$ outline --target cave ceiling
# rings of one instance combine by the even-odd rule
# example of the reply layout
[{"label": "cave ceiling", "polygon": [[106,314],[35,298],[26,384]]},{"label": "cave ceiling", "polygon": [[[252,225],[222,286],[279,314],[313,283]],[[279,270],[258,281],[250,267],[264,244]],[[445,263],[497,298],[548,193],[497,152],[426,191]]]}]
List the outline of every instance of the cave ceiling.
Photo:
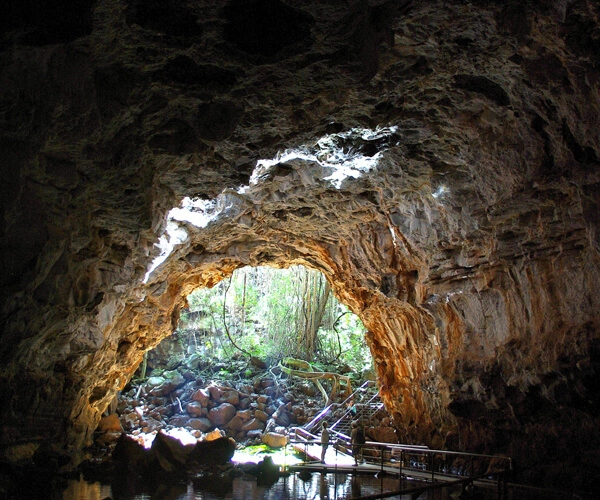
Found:
[{"label": "cave ceiling", "polygon": [[170,333],[191,289],[215,284],[241,266],[305,264],[324,273],[339,298],[361,317],[375,361],[381,394],[404,438],[439,445],[448,432],[461,432],[462,447],[474,450],[507,449],[506,432],[524,447],[529,436],[579,423],[567,436],[584,447],[584,429],[597,429],[598,395],[593,382],[600,364],[599,307],[600,47],[599,6],[591,0],[537,2],[463,1],[302,1],[102,0],[68,3],[73,9],[42,2],[36,11],[28,2],[11,2],[12,22],[0,24],[0,142],[3,178],[0,188],[2,339],[0,346],[3,415],[2,454],[11,461],[32,456],[45,442],[71,457],[88,442],[103,410],[136,369],[144,353]]}]

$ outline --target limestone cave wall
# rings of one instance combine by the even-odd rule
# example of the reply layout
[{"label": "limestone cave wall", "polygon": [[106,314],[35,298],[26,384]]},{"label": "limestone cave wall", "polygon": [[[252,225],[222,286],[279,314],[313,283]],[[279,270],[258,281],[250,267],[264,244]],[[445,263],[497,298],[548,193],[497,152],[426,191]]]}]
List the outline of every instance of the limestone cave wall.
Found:
[{"label": "limestone cave wall", "polygon": [[248,0],[232,2],[101,0],[64,8],[44,1],[34,10],[25,2],[10,2],[11,22],[3,21],[0,58],[1,242],[0,443],[4,460],[19,461],[57,453],[65,465],[74,463],[115,392],[125,385],[144,354],[172,331],[187,294],[196,287],[213,285],[242,265],[304,265],[323,271],[338,297],[363,319],[376,364],[381,395],[406,441],[548,460],[599,450],[600,300],[596,289],[600,280],[600,32],[598,3],[590,0],[519,1],[342,1]]}]

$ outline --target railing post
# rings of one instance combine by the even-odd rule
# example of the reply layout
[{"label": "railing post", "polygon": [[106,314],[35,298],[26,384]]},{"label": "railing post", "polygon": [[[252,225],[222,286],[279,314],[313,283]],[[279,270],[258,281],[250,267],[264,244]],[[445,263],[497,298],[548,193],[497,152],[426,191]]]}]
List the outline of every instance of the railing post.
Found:
[{"label": "railing post", "polygon": [[380,452],[381,458],[380,462],[381,472],[383,472],[384,454],[384,449],[383,445],[379,445],[380,447]]},{"label": "railing post", "polygon": [[400,488],[401,490],[403,485],[402,472],[404,456],[404,450],[401,449],[400,457],[399,474]]},{"label": "railing post", "polygon": [[502,474],[498,472],[497,477],[497,497],[498,499],[502,499],[503,498],[502,493],[501,482],[501,478]]},{"label": "railing post", "polygon": [[434,482],[434,457],[433,453],[429,453],[429,459],[431,470],[431,475],[432,485]]}]

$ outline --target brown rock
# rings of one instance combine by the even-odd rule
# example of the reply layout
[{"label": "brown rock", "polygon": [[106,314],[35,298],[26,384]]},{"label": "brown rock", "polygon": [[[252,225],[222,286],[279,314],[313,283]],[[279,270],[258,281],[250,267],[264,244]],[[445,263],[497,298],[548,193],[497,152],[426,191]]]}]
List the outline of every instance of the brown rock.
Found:
[{"label": "brown rock", "polygon": [[203,436],[203,440],[208,441],[212,441],[218,439],[222,437],[225,437],[225,433],[221,430],[217,428],[207,433]]},{"label": "brown rock", "polygon": [[221,392],[222,392],[220,388],[215,386],[209,386],[207,389],[212,399],[217,402],[220,402]]},{"label": "brown rock", "polygon": [[251,430],[246,433],[246,437],[250,439],[258,439],[262,441],[262,435],[263,431],[260,429],[253,429],[255,430]]},{"label": "brown rock", "polygon": [[252,418],[252,411],[250,410],[239,410],[236,415],[242,419],[244,421],[246,421]]},{"label": "brown rock", "polygon": [[222,426],[228,423],[233,417],[236,414],[236,410],[234,406],[228,403],[223,403],[209,411],[207,416],[214,426]]},{"label": "brown rock", "polygon": [[146,433],[157,431],[163,428],[165,426],[162,422],[155,419],[149,416],[145,416],[143,420],[141,420],[140,425],[142,427],[142,431]]},{"label": "brown rock", "polygon": [[181,415],[177,415],[175,416],[170,418],[169,420],[169,424],[176,427],[185,427],[189,425],[190,421],[191,420],[189,416]]},{"label": "brown rock", "polygon": [[102,417],[98,426],[98,431],[103,432],[108,432],[110,431],[119,433],[123,431],[123,429],[119,418],[116,413],[108,416]]},{"label": "brown rock", "polygon": [[206,418],[190,418],[187,425],[193,429],[198,430],[202,432],[205,432],[212,428],[212,424],[210,420]]},{"label": "brown rock", "polygon": [[194,401],[198,402],[201,406],[206,407],[210,398],[210,392],[206,389],[202,388],[194,392],[191,398]]},{"label": "brown rock", "polygon": [[228,403],[232,405],[237,406],[239,403],[239,395],[237,391],[222,391],[220,396],[219,401],[223,403]]},{"label": "brown rock", "polygon": [[233,431],[240,431],[242,428],[244,424],[245,420],[243,420],[240,416],[236,415],[227,423],[226,428],[230,429]]},{"label": "brown rock", "polygon": [[272,448],[281,448],[286,446],[288,442],[288,437],[284,435],[278,433],[272,432],[268,432],[262,435],[262,442],[268,446]]},{"label": "brown rock", "polygon": [[205,410],[205,408],[203,408],[202,404],[196,401],[192,401],[186,405],[186,410],[189,415],[195,417],[201,416]]},{"label": "brown rock", "polygon": [[253,418],[243,424],[242,429],[243,431],[247,432],[253,430],[264,429],[266,425],[256,418]]},{"label": "brown rock", "polygon": [[269,418],[269,415],[265,412],[260,410],[256,410],[254,413],[254,416],[261,421],[261,422],[266,423]]},{"label": "brown rock", "polygon": [[107,431],[96,438],[96,444],[103,446],[109,446],[116,443],[120,438],[123,432],[113,431]]}]

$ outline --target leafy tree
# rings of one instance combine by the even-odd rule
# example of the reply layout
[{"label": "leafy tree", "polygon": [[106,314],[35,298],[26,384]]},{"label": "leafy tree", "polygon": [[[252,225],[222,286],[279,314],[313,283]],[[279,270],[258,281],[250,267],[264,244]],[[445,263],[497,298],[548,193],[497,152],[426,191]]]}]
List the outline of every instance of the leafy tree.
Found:
[{"label": "leafy tree", "polygon": [[325,363],[340,362],[348,365],[355,370],[361,370],[371,365],[370,353],[364,342],[365,329],[360,320],[335,298],[327,281],[321,273],[299,266],[294,266],[287,269],[277,269],[266,267],[247,267],[236,270],[229,279],[224,280],[211,289],[198,289],[188,296],[188,309],[182,313],[178,332],[188,335],[189,349],[202,351],[211,356],[228,355],[232,345],[245,353],[264,358],[278,359],[288,356]]}]

